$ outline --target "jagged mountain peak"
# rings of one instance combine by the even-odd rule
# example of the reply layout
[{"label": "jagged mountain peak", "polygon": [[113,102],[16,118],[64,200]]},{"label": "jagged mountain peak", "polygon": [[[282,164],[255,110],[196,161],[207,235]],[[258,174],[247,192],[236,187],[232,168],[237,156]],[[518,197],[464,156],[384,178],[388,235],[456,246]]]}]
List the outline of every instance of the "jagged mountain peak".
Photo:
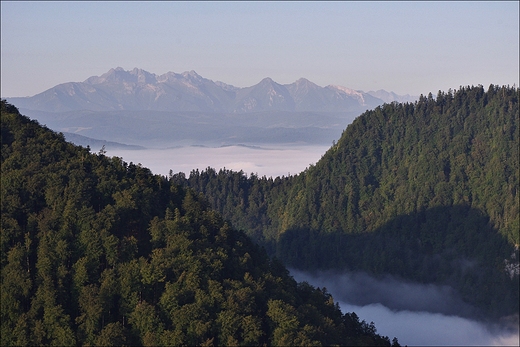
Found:
[{"label": "jagged mountain peak", "polygon": [[189,77],[196,78],[203,78],[193,70],[188,71],[190,72],[187,71],[183,72],[182,75],[183,76],[187,78]]},{"label": "jagged mountain peak", "polygon": [[[221,82],[215,82],[201,76],[193,70],[181,73],[169,72],[161,75],[157,75],[136,67],[131,70],[126,70],[120,66],[111,69],[100,76],[93,76],[82,82],[72,82],[71,86],[58,85],[33,97],[9,99],[26,109],[50,112],[89,110],[142,110],[175,111],[234,112],[271,111],[275,110],[294,111],[361,112],[369,108],[382,104],[387,100],[342,86],[333,86],[321,87],[302,77],[290,84],[279,84],[270,77],[263,78],[258,84],[248,87],[240,88]],[[392,93],[391,98],[400,97]],[[391,93],[384,94],[378,91],[379,95],[386,95]]]},{"label": "jagged mountain peak", "polygon": [[366,94],[360,91],[358,91],[345,87],[337,85],[329,85],[325,88],[327,88],[336,92],[336,96],[339,98],[344,98],[345,96],[353,98],[358,100],[358,101],[361,105],[366,106],[367,104],[366,99],[365,101]]},{"label": "jagged mountain peak", "polygon": [[142,69],[136,68],[134,68],[131,72],[132,75],[136,76],[138,84],[139,83],[146,83],[144,84],[156,83],[157,81],[156,75]]},{"label": "jagged mountain peak", "polygon": [[157,79],[159,83],[172,82],[173,82],[182,78],[185,78],[180,74],[178,74],[170,71],[159,76],[158,77]]},{"label": "jagged mountain peak", "polygon": [[314,83],[305,78],[302,77],[300,78],[294,82],[296,85],[300,85],[305,84],[305,85],[310,84],[315,85]]},{"label": "jagged mountain peak", "polygon": [[198,74],[193,70],[189,71],[190,72],[187,71],[182,73],[181,76],[185,79],[192,83],[196,84],[200,84],[207,80]]},{"label": "jagged mountain peak", "polygon": [[363,92],[359,91],[349,88],[343,86],[335,85],[329,85],[325,88],[328,88],[338,90],[345,93],[346,94],[351,95],[362,96]]},{"label": "jagged mountain peak", "polygon": [[261,80],[258,84],[258,85],[262,85],[277,84],[273,79],[269,77],[265,77],[265,78]]},{"label": "jagged mountain peak", "polygon": [[135,68],[129,71],[125,70],[121,67],[112,68],[107,72],[99,76],[92,76],[83,82],[91,84],[116,83],[124,82],[137,83],[156,83],[156,75],[139,68]]},{"label": "jagged mountain peak", "polygon": [[271,78],[267,77],[263,79],[256,85],[251,87],[253,90],[257,90],[276,91],[279,93],[285,94],[288,93],[286,88],[287,87],[276,82]]},{"label": "jagged mountain peak", "polygon": [[240,97],[245,95],[249,93],[253,93],[257,97],[264,93],[272,93],[276,91],[278,93],[282,92],[283,93],[287,93],[285,86],[279,84],[269,77],[266,77],[256,84],[252,86],[240,89],[239,92]]},{"label": "jagged mountain peak", "polygon": [[316,90],[321,88],[321,87],[312,82],[305,78],[299,78],[299,79],[292,83],[293,84],[286,85],[287,88],[297,93],[298,92],[307,92],[311,90]]}]

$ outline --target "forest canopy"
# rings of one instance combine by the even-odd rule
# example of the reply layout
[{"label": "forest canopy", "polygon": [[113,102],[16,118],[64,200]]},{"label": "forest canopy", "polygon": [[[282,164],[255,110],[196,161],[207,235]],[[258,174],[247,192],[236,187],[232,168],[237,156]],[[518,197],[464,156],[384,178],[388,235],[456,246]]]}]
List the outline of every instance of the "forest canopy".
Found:
[{"label": "forest canopy", "polygon": [[271,178],[227,170],[195,170],[187,177],[181,173],[172,177],[176,182],[195,189],[205,195],[213,208],[267,249],[269,254],[278,256],[286,265],[305,270],[336,269],[367,272],[374,275],[390,274],[412,281],[450,285],[457,289],[468,303],[478,306],[488,318],[518,313],[518,247],[520,243],[519,204],[519,88],[491,85],[486,91],[483,86],[462,87],[458,90],[422,96],[414,103],[389,103],[365,112],[346,128],[341,137],[316,164],[296,176]]},{"label": "forest canopy", "polygon": [[355,313],[343,314],[328,292],[305,283],[296,283],[279,261],[269,258],[266,252],[214,211],[204,196],[190,188],[179,186],[173,178],[152,174],[149,169],[105,155],[103,151],[93,155],[90,150],[65,142],[63,135],[54,132],[20,114],[14,106],[1,101],[1,345],[361,345],[398,345],[398,340],[378,335],[374,324],[361,321]]}]

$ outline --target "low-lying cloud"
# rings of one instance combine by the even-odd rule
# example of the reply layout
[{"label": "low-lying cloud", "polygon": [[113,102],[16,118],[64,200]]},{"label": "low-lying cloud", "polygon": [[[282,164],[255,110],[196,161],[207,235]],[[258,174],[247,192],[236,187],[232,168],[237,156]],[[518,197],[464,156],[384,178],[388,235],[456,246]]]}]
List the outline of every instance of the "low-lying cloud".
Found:
[{"label": "low-lying cloud", "polygon": [[174,173],[183,172],[187,175],[194,169],[204,170],[209,166],[217,170],[224,168],[236,171],[242,170],[248,174],[254,173],[263,176],[271,177],[286,176],[299,173],[307,168],[311,164],[315,164],[329,148],[328,146],[297,146],[285,145],[273,146],[265,147],[228,146],[224,147],[198,147],[194,146],[165,149],[129,150],[119,149],[108,149],[106,155],[121,157],[128,163],[141,164],[156,174],[168,175],[170,168]]},{"label": "low-lying cloud", "polygon": [[397,337],[401,345],[418,346],[518,346],[519,342],[518,332],[514,332],[504,328],[492,327],[476,321],[456,316],[450,316],[437,313],[405,311],[394,311],[380,304],[372,304],[364,306],[353,305],[339,301],[340,306],[343,312],[356,312],[360,319],[369,322],[373,321],[379,334],[392,337]]},{"label": "low-lying cloud", "polygon": [[519,345],[518,317],[512,319],[512,324],[486,324],[467,318],[474,313],[474,309],[459,298],[452,288],[445,286],[439,286],[405,282],[388,275],[377,279],[364,273],[341,273],[329,271],[312,274],[291,269],[291,273],[298,282],[305,281],[321,288],[325,287],[339,304],[343,312],[356,312],[360,319],[369,322],[374,322],[379,334],[387,336],[391,339],[397,337],[401,345],[415,346],[448,345],[470,346]]},{"label": "low-lying cloud", "polygon": [[301,281],[327,283],[319,286],[336,290],[335,298],[341,301],[348,302],[354,305],[363,306],[378,303],[392,310],[399,311],[421,311],[466,317],[474,316],[477,312],[474,308],[462,301],[451,287],[428,284],[412,283],[399,280],[387,274],[379,278],[375,278],[365,273],[360,272],[339,274],[333,271],[328,271],[313,275],[293,270],[290,272]]}]

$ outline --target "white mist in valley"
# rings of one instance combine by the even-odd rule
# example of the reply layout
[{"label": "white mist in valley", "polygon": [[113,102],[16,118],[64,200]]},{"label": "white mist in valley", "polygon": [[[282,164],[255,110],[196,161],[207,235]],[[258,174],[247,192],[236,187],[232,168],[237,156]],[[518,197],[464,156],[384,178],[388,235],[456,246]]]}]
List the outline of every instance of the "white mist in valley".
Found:
[{"label": "white mist in valley", "polygon": [[340,273],[329,271],[312,274],[292,269],[290,274],[299,282],[305,281],[317,287],[325,287],[339,305],[343,312],[355,312],[361,320],[365,320],[367,323],[374,322],[378,334],[392,338],[397,337],[401,345],[416,346],[519,346],[519,333],[518,328],[511,328],[507,329],[498,325],[492,326],[456,315],[456,311],[466,314],[471,314],[471,307],[461,301],[453,290],[448,287],[410,283],[404,282],[390,276],[386,276],[381,279],[376,279],[364,273]]},{"label": "white mist in valley", "polygon": [[309,165],[317,162],[331,146],[295,146],[283,145],[277,146],[272,145],[263,147],[245,146],[205,147],[194,146],[162,149],[129,150],[125,149],[108,149],[106,155],[121,157],[128,163],[141,164],[149,169],[155,174],[167,175],[171,169],[173,173],[184,172],[187,176],[194,169],[204,170],[209,166],[217,170],[224,168],[236,171],[242,170],[248,175],[253,173],[259,176],[273,177],[294,175],[306,169]]},{"label": "white mist in valley", "polygon": [[[343,273],[323,272],[315,275],[291,269],[291,273],[298,282],[305,281],[315,286],[326,287],[344,312],[354,312],[363,320],[374,323],[379,334],[390,338],[397,337],[401,345],[416,346],[434,345],[485,346],[519,346],[519,331],[506,330],[498,325],[493,327],[464,317],[471,317],[473,308],[461,301],[450,287],[407,283],[388,276],[379,280],[362,273]],[[175,173],[184,172],[187,176],[194,169],[205,170],[208,166],[218,170],[223,168],[270,177],[287,176],[299,173],[320,159],[331,146],[287,145],[271,145],[262,147],[248,146],[204,147],[193,146],[163,149],[130,150],[126,149],[108,149],[106,155],[120,157],[128,163],[140,164],[150,169],[153,173],[167,176],[171,170]]]}]

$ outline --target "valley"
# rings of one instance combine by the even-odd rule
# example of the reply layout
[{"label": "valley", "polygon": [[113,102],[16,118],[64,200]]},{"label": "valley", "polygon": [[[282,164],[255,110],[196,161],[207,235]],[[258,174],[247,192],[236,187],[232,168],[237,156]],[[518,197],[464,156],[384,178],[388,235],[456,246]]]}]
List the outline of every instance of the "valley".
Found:
[{"label": "valley", "polygon": [[[405,320],[410,318],[402,312],[445,317],[436,323],[452,319],[468,328],[467,333],[478,331],[477,326],[496,327],[495,334],[480,336],[493,344],[513,340],[519,333],[508,329],[507,321],[518,322],[518,312],[514,303],[518,302],[518,160],[518,89],[491,85],[487,90],[480,86],[420,97],[417,102],[383,104],[358,116],[330,146],[309,141],[293,143],[287,133],[280,135],[288,140],[273,146],[271,139],[223,145],[222,139],[198,147],[182,142],[152,142],[150,147],[129,147],[124,137],[89,142],[103,147],[90,149],[92,160],[104,160],[149,180],[181,189],[187,200],[191,190],[199,193],[200,204],[216,211],[273,257],[290,267],[295,279],[333,286],[344,274],[317,278],[314,274],[330,270],[365,275],[365,280],[350,274],[343,286],[372,291],[361,300],[353,291],[330,290],[345,310],[352,308],[388,317],[391,310]],[[149,191],[105,194],[104,187],[100,190],[86,200],[114,204],[125,217],[115,224],[127,221],[129,210],[140,211],[131,229],[139,244],[160,248],[170,219],[181,218],[170,206],[148,227],[153,243],[142,232],[149,218]],[[29,225],[22,215],[31,208],[3,206],[13,217],[5,228],[13,234],[5,247],[22,238],[18,225]],[[19,167],[15,140],[3,130],[2,141],[15,147],[5,147],[10,168]],[[129,236],[110,237],[111,232],[122,233],[109,222],[106,236],[123,247]],[[61,200],[48,185],[47,196],[35,205]],[[411,291],[420,293],[416,301],[399,301],[404,292]],[[44,149],[41,164],[57,156]],[[16,178],[16,170],[2,172],[11,181]],[[80,132],[92,128],[75,122]],[[54,227],[46,222],[32,230]],[[75,142],[94,140],[77,136]],[[368,325],[364,325],[365,332],[376,332]],[[184,201],[182,213],[191,211]],[[383,311],[369,311],[380,304]],[[48,114],[56,120],[64,115]],[[53,214],[64,208],[55,205]],[[17,261],[4,259],[14,267]],[[155,284],[156,288],[164,290],[163,284]],[[345,319],[358,319],[345,313]],[[92,331],[91,342],[99,332]],[[156,296],[148,299],[158,304]],[[134,330],[133,340],[140,335]]]},{"label": "valley", "polygon": [[520,346],[520,136],[519,1],[474,1],[214,1],[1,1],[0,180],[0,346]]},{"label": "valley", "polygon": [[[305,170],[308,166],[317,162],[329,147],[321,145],[303,145],[269,144],[264,146],[247,146],[233,145],[220,147],[192,146],[161,149],[149,149],[135,150],[120,148],[111,149],[108,145],[106,155],[121,157],[128,162],[139,163],[148,168],[155,174],[168,176],[171,169],[174,174],[182,172],[188,176],[192,170],[202,171],[209,167],[217,169],[227,169],[235,171],[242,171],[248,175],[252,174],[269,177],[290,176]],[[94,153],[100,149],[92,147]]]}]

